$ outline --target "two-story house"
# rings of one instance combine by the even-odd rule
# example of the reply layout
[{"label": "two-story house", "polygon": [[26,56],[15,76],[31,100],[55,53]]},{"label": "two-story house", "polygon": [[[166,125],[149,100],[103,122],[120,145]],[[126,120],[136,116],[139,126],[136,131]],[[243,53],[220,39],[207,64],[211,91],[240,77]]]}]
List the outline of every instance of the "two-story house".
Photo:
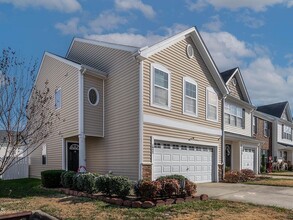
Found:
[{"label": "two-story house", "polygon": [[225,170],[233,170],[250,169],[256,172],[259,172],[259,152],[262,142],[252,137],[252,113],[255,109],[251,102],[249,95],[244,82],[239,68],[234,68],[221,73],[221,75],[230,93],[225,98],[223,111],[224,131],[225,149],[223,149],[225,153]]},{"label": "two-story house", "polygon": [[[44,145],[31,154],[30,176],[39,177],[41,171],[49,169],[84,170],[103,174],[110,171],[114,174],[127,176],[132,179],[150,178],[154,179],[162,175],[181,174],[196,182],[206,182],[217,181],[222,175],[223,158],[222,153],[224,141],[222,124],[223,100],[229,92],[216,66],[196,28],[191,28],[153,45],[141,48],[97,41],[74,38],[65,58],[48,53],[44,54],[36,82],[37,87],[47,82],[55,102],[52,106],[59,114],[60,120],[54,131],[45,141]],[[240,116],[246,122],[239,129],[238,124],[230,125],[244,132],[240,140],[249,141],[250,112],[253,108],[247,98],[243,100],[231,96],[227,97],[231,104],[236,103],[241,106],[241,111],[236,110],[236,116]],[[239,140],[235,145],[235,149],[240,150]],[[256,149],[256,145],[250,146],[244,149]]]},{"label": "two-story house", "polygon": [[285,161],[292,165],[293,153],[293,147],[292,128],[293,128],[291,111],[288,101],[266,105],[260,106],[257,109],[257,111],[268,115],[273,118],[272,125],[272,151],[271,155],[274,161]]},{"label": "two-story house", "polygon": [[267,164],[269,161],[269,157],[272,157],[272,141],[273,135],[272,130],[274,118],[272,116],[259,111],[254,111],[253,113],[252,130],[253,138],[254,136],[257,140],[265,142],[261,145],[260,160],[260,166],[263,166],[264,172],[266,169]]}]

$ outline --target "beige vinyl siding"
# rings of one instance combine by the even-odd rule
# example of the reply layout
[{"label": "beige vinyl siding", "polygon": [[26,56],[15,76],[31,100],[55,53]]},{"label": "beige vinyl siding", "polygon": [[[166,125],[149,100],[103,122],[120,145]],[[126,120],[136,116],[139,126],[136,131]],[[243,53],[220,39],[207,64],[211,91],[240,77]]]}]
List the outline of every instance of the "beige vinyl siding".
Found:
[{"label": "beige vinyl siding", "polygon": [[153,125],[146,123],[144,123],[144,133],[143,140],[144,152],[143,161],[144,163],[148,163],[152,162],[151,145],[152,136],[160,136],[172,138],[185,139],[187,143],[189,139],[193,137],[194,137],[194,141],[209,143],[217,143],[218,145],[218,162],[221,161],[221,137],[219,136],[214,136],[206,134],[197,133],[189,131],[182,130],[164,127],[163,126]]},{"label": "beige vinyl siding", "polygon": [[[85,131],[84,131],[86,136],[97,136],[102,137],[103,135],[103,107],[104,103],[103,96],[103,80],[93,76],[89,75],[85,75],[84,80],[84,127]],[[90,104],[88,96],[88,92],[90,88],[96,88],[99,94],[99,101],[98,105],[94,106]]]},{"label": "beige vinyl siding", "polygon": [[45,55],[36,84],[37,88],[43,88],[46,81],[48,81],[48,86],[50,90],[50,96],[52,96],[52,108],[55,109],[54,102],[54,97],[55,89],[61,88],[61,109],[57,110],[60,115],[60,120],[56,121],[53,126],[54,126],[53,132],[45,141],[47,148],[47,165],[42,165],[41,160],[41,147],[31,154],[30,159],[31,163],[30,168],[30,177],[40,177],[40,172],[47,169],[62,169],[62,137],[67,137],[79,134],[78,133],[78,77],[79,71],[78,69],[49,56]]},{"label": "beige vinyl siding", "polygon": [[[229,90],[231,96],[240,100],[244,100],[242,93],[238,84],[236,77],[234,76],[229,82],[227,86]],[[236,83],[237,82],[236,85],[233,85],[232,83],[233,79],[236,79]]]},{"label": "beige vinyl siding", "polygon": [[139,125],[138,120],[139,66],[130,52],[114,49],[76,41],[69,52],[68,57],[71,59],[108,73],[108,77],[105,81],[105,92],[104,96],[105,112],[105,119],[104,138],[100,138],[86,137],[87,170],[101,173],[106,173],[112,170],[114,174],[127,176],[134,180],[138,178],[138,173]]},{"label": "beige vinyl siding", "polygon": [[[144,61],[144,113],[157,115],[158,116],[166,116],[172,119],[177,119],[215,128],[221,128],[221,97],[220,92],[217,86],[198,51],[190,38],[181,41],[151,56],[151,57]],[[168,69],[171,73],[171,109],[170,111],[151,106],[151,63],[157,63],[162,65]],[[198,116],[196,117],[183,114],[183,77],[187,76],[191,78],[198,84]],[[206,87],[212,87],[218,95],[218,122],[215,122],[206,120]],[[186,56],[186,46],[188,43],[192,44],[194,49],[195,57],[190,59]]]},{"label": "beige vinyl siding", "polygon": [[[224,125],[224,129],[225,131],[237,134],[239,134],[247,136],[251,136],[252,128],[252,115],[246,108],[245,113],[245,128],[233,126],[226,124]],[[230,102],[230,103],[234,104],[231,102]]]}]

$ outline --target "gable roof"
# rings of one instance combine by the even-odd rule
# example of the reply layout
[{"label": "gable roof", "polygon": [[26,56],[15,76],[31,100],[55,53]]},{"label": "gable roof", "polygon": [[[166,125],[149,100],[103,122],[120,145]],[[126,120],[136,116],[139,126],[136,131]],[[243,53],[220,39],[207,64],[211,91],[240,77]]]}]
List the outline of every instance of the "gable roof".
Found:
[{"label": "gable roof", "polygon": [[241,73],[239,68],[237,67],[232,69],[231,69],[220,73],[220,74],[222,78],[225,83],[226,87],[227,86],[231,79],[235,76],[236,79],[241,91],[243,97],[246,102],[252,105],[251,99],[250,99],[247,88],[246,87]]},{"label": "gable roof", "polygon": [[257,111],[258,111],[274,116],[278,118],[282,118],[281,117],[284,111],[286,111],[289,120],[292,121],[292,117],[288,101],[284,101],[286,102],[272,103],[274,104],[265,105],[257,107]]}]

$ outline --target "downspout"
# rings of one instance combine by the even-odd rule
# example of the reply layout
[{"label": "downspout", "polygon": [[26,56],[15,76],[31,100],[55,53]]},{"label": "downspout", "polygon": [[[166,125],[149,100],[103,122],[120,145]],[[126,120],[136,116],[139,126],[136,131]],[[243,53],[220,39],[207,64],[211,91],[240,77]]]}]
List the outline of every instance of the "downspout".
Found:
[{"label": "downspout", "polygon": [[143,160],[143,61],[140,61],[139,66],[139,153],[138,172],[138,178],[139,180],[143,178],[143,171],[142,173],[143,166],[142,168]]},{"label": "downspout", "polygon": [[222,130],[222,153],[221,157],[222,171],[222,180],[224,180],[225,170],[226,164],[224,159],[225,153],[225,125],[224,127],[225,123],[225,118],[224,120],[225,114],[225,101],[227,96],[224,96],[222,99],[222,124],[221,122]]}]

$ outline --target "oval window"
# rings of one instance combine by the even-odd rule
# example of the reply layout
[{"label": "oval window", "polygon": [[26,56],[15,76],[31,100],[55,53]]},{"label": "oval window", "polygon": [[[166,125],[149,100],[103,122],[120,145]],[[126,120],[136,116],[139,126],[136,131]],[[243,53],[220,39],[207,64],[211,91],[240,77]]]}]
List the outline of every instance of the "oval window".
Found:
[{"label": "oval window", "polygon": [[191,44],[188,44],[186,47],[187,56],[190,58],[193,58],[194,56],[194,52],[193,48]]},{"label": "oval window", "polygon": [[97,90],[98,89],[92,88],[90,88],[88,92],[88,97],[90,104],[96,106],[99,102],[99,94]]}]

